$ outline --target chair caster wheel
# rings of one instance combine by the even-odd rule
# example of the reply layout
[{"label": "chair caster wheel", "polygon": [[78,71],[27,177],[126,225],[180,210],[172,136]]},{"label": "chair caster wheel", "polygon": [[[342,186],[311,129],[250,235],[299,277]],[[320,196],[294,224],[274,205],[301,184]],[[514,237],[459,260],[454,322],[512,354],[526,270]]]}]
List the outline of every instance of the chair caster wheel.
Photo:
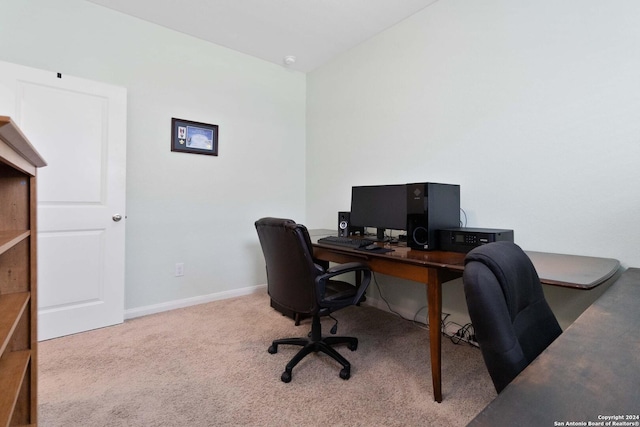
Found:
[{"label": "chair caster wheel", "polygon": [[287,383],[288,383],[291,381],[292,377],[291,373],[286,371],[281,375],[281,378],[282,382]]},{"label": "chair caster wheel", "polygon": [[344,380],[348,380],[350,377],[350,368],[343,368],[340,372],[340,378],[342,378]]},{"label": "chair caster wheel", "polygon": [[351,343],[347,345],[349,346],[347,346],[349,350],[353,351],[357,350],[358,345],[357,341],[356,343]]},{"label": "chair caster wheel", "polygon": [[273,345],[272,345],[268,348],[268,352],[271,354],[273,354],[277,353],[277,347]]}]

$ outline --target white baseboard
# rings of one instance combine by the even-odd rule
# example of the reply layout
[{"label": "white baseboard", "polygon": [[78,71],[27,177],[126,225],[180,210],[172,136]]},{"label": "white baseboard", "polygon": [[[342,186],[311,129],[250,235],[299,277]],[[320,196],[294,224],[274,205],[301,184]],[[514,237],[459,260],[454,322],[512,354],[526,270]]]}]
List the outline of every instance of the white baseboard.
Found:
[{"label": "white baseboard", "polygon": [[259,292],[266,292],[266,284],[254,286],[248,287],[188,298],[177,300],[141,307],[125,310],[124,315],[125,320],[148,315],[185,307],[206,303],[214,301],[227,299]]},{"label": "white baseboard", "polygon": [[[259,285],[204,295],[177,300],[125,310],[124,315],[125,320],[171,310],[210,302],[214,301],[227,299],[259,292],[266,292],[267,284]],[[384,300],[368,296],[363,305],[368,305],[384,311],[390,312],[389,308]],[[402,307],[392,307],[393,310],[407,320],[414,320],[415,313]],[[415,319],[419,323],[427,324],[427,316],[426,309],[421,311]]]}]

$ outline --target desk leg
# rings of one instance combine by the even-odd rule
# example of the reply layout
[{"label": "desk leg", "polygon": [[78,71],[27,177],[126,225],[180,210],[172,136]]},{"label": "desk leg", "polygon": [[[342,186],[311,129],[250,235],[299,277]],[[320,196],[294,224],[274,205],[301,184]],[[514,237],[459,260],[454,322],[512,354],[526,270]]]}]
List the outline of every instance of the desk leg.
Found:
[{"label": "desk leg", "polygon": [[436,269],[429,269],[429,279],[427,285],[427,294],[428,314],[430,342],[431,369],[433,386],[434,400],[439,403],[442,401],[441,380],[441,333],[440,329],[442,313],[442,282]]}]

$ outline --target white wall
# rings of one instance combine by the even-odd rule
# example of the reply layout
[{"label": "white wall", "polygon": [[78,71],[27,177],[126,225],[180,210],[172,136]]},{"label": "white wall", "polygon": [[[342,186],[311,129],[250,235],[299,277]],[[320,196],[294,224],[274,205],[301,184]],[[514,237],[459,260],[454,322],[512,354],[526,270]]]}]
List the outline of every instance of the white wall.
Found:
[{"label": "white wall", "polygon": [[[638,199],[640,139],[640,26],[640,4],[634,0],[575,0],[526,2],[519,0],[442,0],[306,76],[139,20],[81,0],[0,0],[0,60],[120,85],[128,89],[128,144],[126,308],[132,309],[265,283],[263,264],[252,221],[263,215],[284,215],[304,222],[311,228],[335,228],[338,210],[348,210],[351,185],[424,181],[460,183],[469,226],[514,228],[517,242],[527,249],[619,258],[625,266],[640,266],[640,256],[634,238],[640,234]],[[170,117],[220,124],[220,154],[218,158],[169,152]],[[384,293],[408,313],[424,304],[424,285],[382,278]],[[556,309],[578,311],[593,294],[551,289]],[[459,282],[445,287],[445,311],[464,311]],[[185,262],[185,277],[173,278],[174,263]]]},{"label": "white wall", "polygon": [[[640,77],[640,3],[635,0],[543,0],[534,2],[518,0],[442,0],[307,75],[307,223],[312,228],[335,228],[337,211],[349,209],[351,185],[401,183],[423,181],[461,184],[461,204],[468,216],[468,226],[514,229],[516,242],[529,250],[618,258],[624,266],[640,266],[637,238],[640,234],[638,189],[640,185]],[[424,287],[410,283],[394,286],[396,279],[383,278],[383,288],[392,301],[411,311],[424,304]],[[459,282],[445,288],[445,310],[465,310]],[[588,296],[555,290],[550,291],[558,310]]]},{"label": "white wall", "polygon": [[[253,223],[259,216],[282,215],[305,221],[305,75],[139,20],[81,0],[31,0],[3,1],[0,16],[0,60],[127,87],[128,95],[126,309],[130,310],[192,297],[219,293],[265,283],[264,265]],[[170,124],[173,117],[219,125],[219,157],[170,152]],[[185,262],[185,277],[174,278],[175,262]]]}]

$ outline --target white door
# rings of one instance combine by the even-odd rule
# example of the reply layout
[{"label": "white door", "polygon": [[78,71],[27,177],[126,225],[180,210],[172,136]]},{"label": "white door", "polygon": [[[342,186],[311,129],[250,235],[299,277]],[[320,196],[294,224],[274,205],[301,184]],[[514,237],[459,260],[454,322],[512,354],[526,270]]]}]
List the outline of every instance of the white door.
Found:
[{"label": "white door", "polygon": [[38,340],[44,340],[123,322],[124,305],[125,187],[126,155],[126,89],[51,72],[0,62],[0,114],[11,116],[49,165],[38,170],[38,293],[39,321]]}]

